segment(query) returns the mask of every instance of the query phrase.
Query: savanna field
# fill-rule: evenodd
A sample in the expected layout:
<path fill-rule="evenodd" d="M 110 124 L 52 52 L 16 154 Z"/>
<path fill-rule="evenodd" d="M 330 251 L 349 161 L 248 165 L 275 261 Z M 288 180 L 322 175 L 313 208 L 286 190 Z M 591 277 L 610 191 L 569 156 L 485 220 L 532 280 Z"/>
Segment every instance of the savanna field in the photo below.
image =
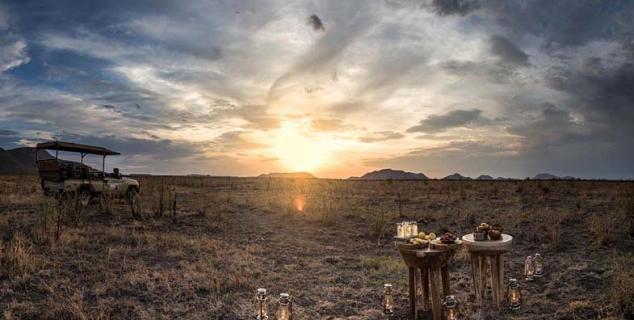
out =
<path fill-rule="evenodd" d="M 269 289 L 272 309 L 279 293 L 288 292 L 293 298 L 296 319 L 383 319 L 381 303 L 383 283 L 395 285 L 396 319 L 407 318 L 407 270 L 392 242 L 396 222 L 415 219 L 423 231 L 470 233 L 479 222 L 499 223 L 515 238 L 512 251 L 506 258 L 505 275 L 519 278 L 525 297 L 520 311 L 492 312 L 488 298 L 482 316 L 486 319 L 632 319 L 634 310 L 634 182 L 563 181 L 356 181 L 303 179 L 185 177 L 138 177 L 142 186 L 139 201 L 133 208 L 125 202 L 104 197 L 82 210 L 71 198 L 59 201 L 43 196 L 37 177 L 8 176 L 0 178 L 0 311 L 4 319 L 252 319 L 254 311 L 254 293 L 259 286 Z M 466 319 L 475 319 L 476 313 L 468 255 L 460 250 L 450 265 L 451 285 Z M 522 281 L 523 258 L 537 252 L 545 256 L 546 275 L 537 282 Z"/>

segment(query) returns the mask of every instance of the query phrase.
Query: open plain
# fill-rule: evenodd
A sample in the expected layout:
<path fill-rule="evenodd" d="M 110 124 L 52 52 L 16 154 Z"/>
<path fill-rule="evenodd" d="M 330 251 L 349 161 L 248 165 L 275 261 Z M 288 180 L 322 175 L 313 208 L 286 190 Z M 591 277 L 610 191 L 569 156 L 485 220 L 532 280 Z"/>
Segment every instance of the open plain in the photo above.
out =
<path fill-rule="evenodd" d="M 381 301 L 383 283 L 395 284 L 396 319 L 407 318 L 407 271 L 392 241 L 397 221 L 416 220 L 423 231 L 470 233 L 479 222 L 500 223 L 516 240 L 506 260 L 506 275 L 519 278 L 524 294 L 522 309 L 516 312 L 491 310 L 490 301 L 480 312 L 475 306 L 468 259 L 464 251 L 458 252 L 450 267 L 451 287 L 459 300 L 462 314 L 467 318 L 508 319 L 631 319 L 634 311 L 634 260 L 633 249 L 634 183 L 628 182 L 570 181 L 360 181 L 309 179 L 176 177 L 139 176 L 142 193 L 134 206 L 104 196 L 83 209 L 72 198 L 57 200 L 43 195 L 36 177 L 10 176 L 0 178 L 0 312 L 7 319 L 252 319 L 255 288 L 264 287 L 270 291 L 272 310 L 280 292 L 288 292 L 293 298 L 296 319 L 383 319 Z M 523 258 L 537 251 L 545 257 L 546 276 L 532 283 L 522 280 Z"/>

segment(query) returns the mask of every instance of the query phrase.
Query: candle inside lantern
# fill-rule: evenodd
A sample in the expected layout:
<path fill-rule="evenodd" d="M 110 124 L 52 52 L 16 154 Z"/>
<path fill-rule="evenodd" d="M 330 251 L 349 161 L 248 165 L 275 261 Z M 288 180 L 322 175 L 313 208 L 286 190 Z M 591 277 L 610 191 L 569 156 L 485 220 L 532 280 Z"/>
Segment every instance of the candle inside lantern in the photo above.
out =
<path fill-rule="evenodd" d="M 532 281 L 534 280 L 535 272 L 535 264 L 532 256 L 527 256 L 525 262 L 525 268 L 524 273 L 526 281 Z"/>
<path fill-rule="evenodd" d="M 534 266 L 534 272 L 536 277 L 540 277 L 543 276 L 544 263 L 543 258 L 540 253 L 536 253 L 533 258 Z"/>
<path fill-rule="evenodd" d="M 411 222 L 407 221 L 402 223 L 404 224 L 404 231 L 405 237 L 411 237 L 412 235 L 412 229 Z"/>
<path fill-rule="evenodd" d="M 388 315 L 388 316 L 393 314 L 394 310 L 393 289 L 392 285 L 388 283 L 384 285 L 384 297 L 383 310 L 384 314 Z"/>
<path fill-rule="evenodd" d="M 405 232 L 404 223 L 402 222 L 396 224 L 397 226 L 397 237 L 400 238 L 405 238 Z"/>
<path fill-rule="evenodd" d="M 414 237 L 418 235 L 418 228 L 417 223 L 416 221 L 412 221 L 411 223 L 410 221 L 411 230 L 411 234 L 410 236 Z"/>
<path fill-rule="evenodd" d="M 269 319 L 268 314 L 268 304 L 267 306 L 268 301 L 267 290 L 264 288 L 259 288 L 257 289 L 256 300 L 256 319 L 259 320 L 265 320 Z"/>
<path fill-rule="evenodd" d="M 509 309 L 514 310 L 519 310 L 521 306 L 521 290 L 519 284 L 515 278 L 510 278 L 507 290 L 507 300 Z"/>
<path fill-rule="evenodd" d="M 459 312 L 458 311 L 458 303 L 454 295 L 450 295 L 446 297 L 444 303 L 443 301 L 443 306 L 445 310 L 445 319 L 448 320 L 457 320 Z"/>
<path fill-rule="evenodd" d="M 278 308 L 276 314 L 276 319 L 279 320 L 292 320 L 292 305 L 289 294 L 287 293 L 281 293 L 280 296 L 278 304 Z"/>

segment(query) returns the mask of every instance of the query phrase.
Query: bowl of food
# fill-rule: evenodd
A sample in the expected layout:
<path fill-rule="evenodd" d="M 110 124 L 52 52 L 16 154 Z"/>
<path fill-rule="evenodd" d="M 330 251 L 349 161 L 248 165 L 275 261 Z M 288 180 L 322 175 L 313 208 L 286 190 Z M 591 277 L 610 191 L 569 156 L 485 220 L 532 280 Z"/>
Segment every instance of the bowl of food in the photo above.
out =
<path fill-rule="evenodd" d="M 487 240 L 487 232 L 482 231 L 478 230 L 477 229 L 474 233 L 474 240 L 477 241 L 483 241 Z"/>
<path fill-rule="evenodd" d="M 455 234 L 450 232 L 446 232 L 446 233 L 442 235 L 439 239 L 441 243 L 446 244 L 455 244 L 458 239 L 456 235 Z"/>
<path fill-rule="evenodd" d="M 492 229 L 488 231 L 488 235 L 491 240 L 501 240 L 502 238 L 502 233 L 500 230 L 494 229 Z"/>
<path fill-rule="evenodd" d="M 477 226 L 477 231 L 480 232 L 488 232 L 491 228 L 489 224 L 485 223 L 482 223 Z"/>

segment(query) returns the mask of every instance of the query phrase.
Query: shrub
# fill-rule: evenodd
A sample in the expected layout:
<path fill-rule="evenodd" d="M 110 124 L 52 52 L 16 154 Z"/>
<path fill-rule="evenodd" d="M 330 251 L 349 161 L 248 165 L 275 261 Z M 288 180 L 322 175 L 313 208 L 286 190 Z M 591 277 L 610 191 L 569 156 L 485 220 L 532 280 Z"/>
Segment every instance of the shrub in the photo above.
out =
<path fill-rule="evenodd" d="M 370 215 L 369 232 L 370 236 L 378 241 L 382 239 L 385 234 L 387 221 L 386 222 L 385 211 L 381 207 L 377 206 L 373 213 Z M 370 209 L 369 205 L 367 209 Z"/>
<path fill-rule="evenodd" d="M 542 226 L 546 231 L 547 237 L 550 241 L 550 244 L 555 248 L 559 247 L 561 236 L 561 231 L 562 223 L 567 219 L 569 215 L 567 211 L 559 210 L 552 210 L 548 208 L 538 212 L 535 217 Z"/>
<path fill-rule="evenodd" d="M 629 232 L 628 232 L 630 237 L 634 237 L 634 194 L 630 194 L 629 198 L 625 207 L 625 210 L 627 219 L 629 226 Z"/>
<path fill-rule="evenodd" d="M 622 317 L 622 319 L 634 319 L 634 269 L 631 268 L 634 264 L 634 255 L 629 254 L 617 256 L 612 259 L 612 264 L 613 272 L 610 280 L 610 297 L 613 304 Z"/>
<path fill-rule="evenodd" d="M 99 207 L 102 214 L 107 215 L 112 215 L 113 211 L 113 207 L 115 200 L 115 193 L 108 190 L 104 190 L 100 195 L 99 203 Z"/>
<path fill-rule="evenodd" d="M 613 211 L 605 212 L 600 215 L 595 213 L 588 219 L 587 224 L 588 230 L 599 245 L 606 245 L 613 242 L 625 234 L 625 224 L 622 222 L 626 221 L 625 216 L 625 212 L 620 210 Z"/>
<path fill-rule="evenodd" d="M 45 201 L 40 204 L 38 211 L 38 218 L 33 229 L 34 241 L 40 244 L 52 244 L 55 240 L 54 236 L 56 228 L 56 225 L 60 218 L 61 213 L 60 211 L 60 207 L 51 201 Z"/>
<path fill-rule="evenodd" d="M 1 273 L 3 277 L 14 278 L 23 276 L 33 271 L 36 265 L 31 243 L 26 240 L 20 235 L 16 235 L 11 241 L 2 245 L 0 249 L 2 253 L 0 260 Z"/>

